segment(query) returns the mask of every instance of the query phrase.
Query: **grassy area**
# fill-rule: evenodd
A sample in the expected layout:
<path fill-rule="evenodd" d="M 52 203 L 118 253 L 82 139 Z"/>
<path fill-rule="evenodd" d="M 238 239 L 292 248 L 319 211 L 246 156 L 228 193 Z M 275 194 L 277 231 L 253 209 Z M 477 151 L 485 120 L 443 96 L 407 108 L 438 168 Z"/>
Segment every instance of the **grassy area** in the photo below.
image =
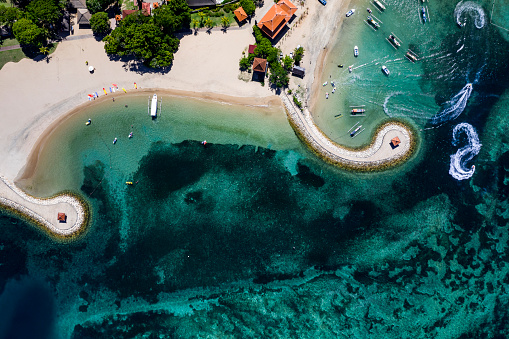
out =
<path fill-rule="evenodd" d="M 8 38 L 0 40 L 0 47 L 6 47 L 16 45 L 20 44 L 19 43 L 15 38 Z"/>
<path fill-rule="evenodd" d="M 223 15 L 213 17 L 208 15 L 204 18 L 210 17 L 214 23 L 214 26 L 222 26 L 221 19 L 224 15 L 230 19 L 230 26 L 237 26 L 237 22 L 235 19 L 235 15 L 232 13 L 234 12 L 226 13 L 222 10 L 217 12 L 222 14 Z M 200 20 L 200 15 L 199 17 L 198 13 L 194 13 L 190 16 L 193 23 L 193 20 Z"/>
<path fill-rule="evenodd" d="M 121 7 L 122 9 L 129 10 L 137 10 L 138 8 L 134 5 L 134 1 L 132 0 L 123 0 Z"/>
<path fill-rule="evenodd" d="M 25 54 L 22 49 L 14 49 L 16 50 L 4 51 L 0 52 L 0 70 L 4 65 L 9 62 L 18 62 L 23 59 L 25 58 L 29 58 L 29 56 L 25 55 Z M 56 49 L 58 44 L 56 43 L 55 43 L 48 46 L 49 48 L 49 54 L 52 54 Z M 30 57 L 33 58 L 37 56 L 38 55 L 34 55 Z M 14 40 L 16 39 L 11 39 Z"/>

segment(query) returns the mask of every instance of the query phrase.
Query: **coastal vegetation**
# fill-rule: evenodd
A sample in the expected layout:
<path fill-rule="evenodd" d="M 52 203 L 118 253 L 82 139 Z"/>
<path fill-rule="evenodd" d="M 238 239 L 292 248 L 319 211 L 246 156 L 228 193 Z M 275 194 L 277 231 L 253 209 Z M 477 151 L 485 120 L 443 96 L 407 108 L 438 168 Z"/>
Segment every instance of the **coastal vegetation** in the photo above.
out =
<path fill-rule="evenodd" d="M 164 5 L 156 9 L 153 16 L 146 16 L 139 12 L 133 13 L 122 20 L 119 24 L 111 33 L 102 40 L 106 43 L 104 47 L 107 54 L 113 56 L 132 56 L 141 61 L 145 65 L 152 68 L 163 68 L 171 65 L 179 45 L 179 40 L 174 34 L 174 32 L 185 27 L 189 27 L 191 20 L 190 10 L 185 0 L 172 0 L 169 5 Z"/>
<path fill-rule="evenodd" d="M 107 13 L 103 12 L 97 12 L 92 15 L 90 19 L 90 23 L 92 31 L 96 34 L 104 34 L 108 33 L 111 29 L 109 19 Z"/>

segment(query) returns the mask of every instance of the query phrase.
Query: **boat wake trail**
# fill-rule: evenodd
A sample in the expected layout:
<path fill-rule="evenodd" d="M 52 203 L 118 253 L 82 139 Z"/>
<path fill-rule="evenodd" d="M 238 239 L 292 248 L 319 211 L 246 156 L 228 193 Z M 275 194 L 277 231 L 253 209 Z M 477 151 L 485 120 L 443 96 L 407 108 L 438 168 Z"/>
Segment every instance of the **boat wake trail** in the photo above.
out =
<path fill-rule="evenodd" d="M 456 118 L 462 113 L 466 106 L 468 100 L 472 92 L 473 87 L 471 83 L 467 83 L 462 89 L 462 90 L 451 99 L 444 104 L 445 108 L 431 118 L 431 124 L 440 124 L 445 122 Z"/>
<path fill-rule="evenodd" d="M 453 145 L 457 145 L 460 133 L 464 132 L 468 139 L 468 144 L 460 149 L 454 154 L 450 156 L 450 165 L 449 174 L 454 178 L 458 180 L 464 180 L 472 177 L 475 171 L 475 167 L 474 165 L 469 169 L 467 169 L 466 165 L 474 156 L 478 154 L 482 145 L 480 144 L 478 136 L 473 126 L 467 123 L 461 123 L 456 125 L 453 131 Z"/>
<path fill-rule="evenodd" d="M 391 118 L 398 117 L 410 117 L 414 119 L 421 119 L 426 122 L 434 112 L 433 108 L 430 105 L 434 98 L 430 95 L 420 94 L 416 95 L 415 93 L 399 91 L 395 91 L 389 93 L 385 98 L 382 106 L 385 114 Z"/>
<path fill-rule="evenodd" d="M 474 22 L 475 26 L 479 29 L 483 28 L 486 22 L 486 16 L 484 11 L 480 5 L 474 2 L 470 1 L 464 2 L 459 2 L 456 7 L 454 11 L 454 16 L 458 25 L 462 26 L 465 21 L 464 14 L 469 13 L 474 16 Z"/>

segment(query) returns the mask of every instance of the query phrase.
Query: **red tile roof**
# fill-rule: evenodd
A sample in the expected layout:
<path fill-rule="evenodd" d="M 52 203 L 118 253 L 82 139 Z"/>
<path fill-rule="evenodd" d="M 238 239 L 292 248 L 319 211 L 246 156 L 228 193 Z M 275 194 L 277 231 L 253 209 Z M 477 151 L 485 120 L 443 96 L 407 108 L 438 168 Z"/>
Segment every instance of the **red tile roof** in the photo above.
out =
<path fill-rule="evenodd" d="M 66 220 L 66 214 L 64 213 L 58 213 L 58 218 L 57 220 L 61 222 L 65 222 Z"/>
<path fill-rule="evenodd" d="M 253 71 L 261 72 L 265 73 L 267 68 L 267 61 L 266 59 L 258 58 L 254 58 L 253 65 Z"/>
<path fill-rule="evenodd" d="M 238 21 L 240 22 L 244 21 L 248 17 L 246 13 L 242 7 L 239 7 L 233 12 L 235 15 Z"/>
<path fill-rule="evenodd" d="M 394 137 L 391 141 L 391 142 L 394 147 L 398 146 L 401 142 L 399 138 L 400 137 L 395 136 L 397 137 Z"/>
<path fill-rule="evenodd" d="M 257 46 L 255 45 L 249 45 L 248 52 L 248 54 L 254 53 L 254 51 Z"/>
<path fill-rule="evenodd" d="M 272 39 L 280 32 L 289 20 L 290 20 L 297 10 L 296 6 L 288 0 L 280 0 L 278 3 L 271 7 L 258 24 L 258 27 L 267 35 Z"/>

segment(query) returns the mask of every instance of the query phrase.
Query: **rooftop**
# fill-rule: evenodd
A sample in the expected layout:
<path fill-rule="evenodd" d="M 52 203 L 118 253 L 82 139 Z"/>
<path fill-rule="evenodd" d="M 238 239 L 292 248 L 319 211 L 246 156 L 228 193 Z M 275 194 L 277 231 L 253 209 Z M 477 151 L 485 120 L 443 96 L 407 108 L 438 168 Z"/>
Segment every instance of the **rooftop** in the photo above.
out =
<path fill-rule="evenodd" d="M 272 39 L 274 39 L 277 35 L 290 20 L 297 10 L 296 6 L 288 0 L 280 0 L 278 3 L 271 7 L 267 13 L 263 17 L 257 25 L 262 31 Z"/>

